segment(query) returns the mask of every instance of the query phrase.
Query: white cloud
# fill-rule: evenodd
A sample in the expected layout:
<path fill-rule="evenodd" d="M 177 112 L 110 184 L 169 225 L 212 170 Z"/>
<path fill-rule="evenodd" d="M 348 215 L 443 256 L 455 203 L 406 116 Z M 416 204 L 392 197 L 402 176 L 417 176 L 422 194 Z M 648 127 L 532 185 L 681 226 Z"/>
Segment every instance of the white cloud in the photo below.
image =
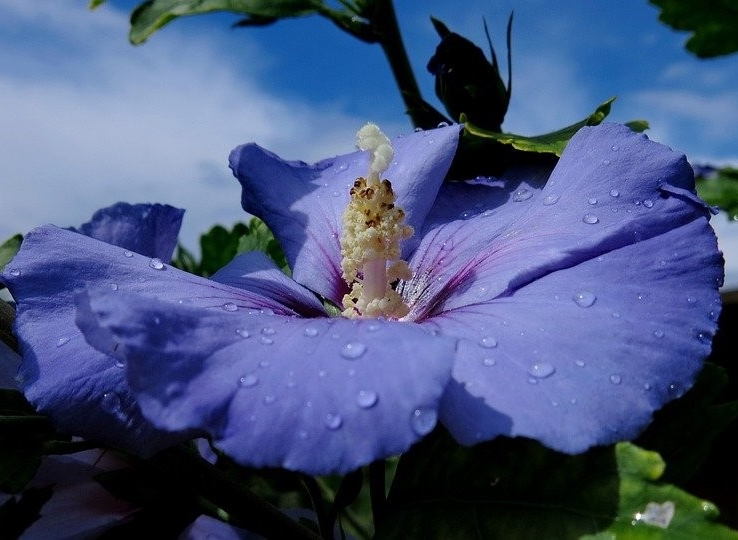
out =
<path fill-rule="evenodd" d="M 351 149 L 356 128 L 365 120 L 344 115 L 339 109 L 315 108 L 304 102 L 282 99 L 257 83 L 259 68 L 269 61 L 256 46 L 238 54 L 252 54 L 256 73 L 252 80 L 239 75 L 214 43 L 203 36 L 179 34 L 173 27 L 138 49 L 127 44 L 128 15 L 106 7 L 91 13 L 82 6 L 72 7 L 67 3 L 31 3 L 0 0 L 0 12 L 5 12 L 5 24 L 22 29 L 23 42 L 6 43 L 0 52 L 0 103 L 4 104 L 0 137 L 0 177 L 4 183 L 0 200 L 0 238 L 49 222 L 72 226 L 86 220 L 96 209 L 120 200 L 164 202 L 187 208 L 183 238 L 187 247 L 195 247 L 197 236 L 216 222 L 228 224 L 243 218 L 239 188 L 227 167 L 228 152 L 239 144 L 253 140 L 291 159 L 314 160 Z M 56 50 L 45 50 L 52 35 Z M 388 129 L 399 131 L 399 124 Z"/>

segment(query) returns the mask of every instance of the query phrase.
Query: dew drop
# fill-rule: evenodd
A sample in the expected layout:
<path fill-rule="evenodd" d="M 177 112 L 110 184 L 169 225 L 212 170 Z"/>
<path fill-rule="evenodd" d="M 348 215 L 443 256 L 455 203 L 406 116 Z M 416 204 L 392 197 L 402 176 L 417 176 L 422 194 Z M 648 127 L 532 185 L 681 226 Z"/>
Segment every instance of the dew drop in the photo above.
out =
<path fill-rule="evenodd" d="M 335 430 L 341 427 L 342 423 L 342 419 L 340 415 L 332 413 L 328 413 L 325 417 L 325 424 L 328 429 Z"/>
<path fill-rule="evenodd" d="M 651 384 L 647 382 L 643 384 L 643 386 L 644 390 L 649 391 L 651 388 Z"/>
<path fill-rule="evenodd" d="M 238 310 L 238 306 L 235 303 L 231 302 L 227 302 L 222 305 L 223 310 L 230 312 L 234 312 Z"/>
<path fill-rule="evenodd" d="M 432 431 L 436 424 L 437 420 L 437 415 L 436 411 L 432 409 L 419 408 L 414 410 L 411 416 L 411 426 L 415 433 L 421 436 L 426 435 Z"/>
<path fill-rule="evenodd" d="M 486 367 L 491 367 L 495 365 L 497 363 L 496 362 L 493 358 L 485 357 L 482 361 L 482 365 Z"/>
<path fill-rule="evenodd" d="M 533 195 L 533 193 L 530 189 L 523 188 L 516 191 L 511 199 L 515 202 L 521 202 L 530 199 Z"/>
<path fill-rule="evenodd" d="M 579 307 L 586 308 L 591 307 L 595 303 L 596 299 L 596 295 L 591 292 L 587 291 L 581 291 L 573 296 L 573 300 Z"/>
<path fill-rule="evenodd" d="M 58 347 L 60 347 L 66 344 L 70 341 L 70 338 L 68 337 L 61 337 L 57 340 L 56 345 Z"/>
<path fill-rule="evenodd" d="M 236 334 L 243 338 L 247 338 L 250 337 L 250 332 L 249 334 L 248 330 L 241 328 L 237 329 L 235 331 Z"/>
<path fill-rule="evenodd" d="M 697 300 L 696 298 L 692 296 L 688 296 L 687 299 L 686 299 L 689 304 L 694 304 L 698 301 Z"/>
<path fill-rule="evenodd" d="M 183 383 L 175 381 L 167 385 L 165 389 L 165 394 L 168 399 L 174 399 L 178 398 L 184 394 L 185 390 L 185 386 Z"/>
<path fill-rule="evenodd" d="M 378 395 L 376 392 L 369 390 L 360 390 L 357 396 L 356 400 L 357 404 L 360 408 L 367 409 L 373 407 L 378 401 Z"/>
<path fill-rule="evenodd" d="M 258 383 L 258 377 L 254 374 L 248 374 L 239 378 L 239 382 L 240 386 L 248 388 L 256 386 Z"/>
<path fill-rule="evenodd" d="M 133 257 L 133 252 L 129 251 L 130 250 L 125 250 L 123 253 L 123 254 L 126 258 L 130 258 Z"/>
<path fill-rule="evenodd" d="M 117 368 L 121 369 L 125 367 L 125 363 L 123 360 L 119 359 L 117 359 L 114 364 L 116 368 Z"/>
<path fill-rule="evenodd" d="M 595 224 L 599 222 L 599 218 L 593 214 L 589 213 L 587 213 L 582 217 L 582 221 L 587 224 Z"/>
<path fill-rule="evenodd" d="M 602 162 L 602 164 L 606 166 L 610 164 L 610 160 L 606 159 L 603 159 Z"/>
<path fill-rule="evenodd" d="M 620 192 L 616 189 L 611 189 L 609 193 L 610 196 L 614 198 L 616 198 L 620 196 Z"/>
<path fill-rule="evenodd" d="M 663 330 L 655 330 L 654 332 L 654 336 L 657 338 L 663 338 L 665 334 Z"/>
<path fill-rule="evenodd" d="M 579 359 L 574 361 L 575 365 L 579 367 L 584 367 L 586 366 L 586 362 L 582 360 Z"/>
<path fill-rule="evenodd" d="M 559 201 L 560 197 L 559 195 L 555 194 L 549 194 L 543 199 L 542 204 L 546 206 L 550 206 L 555 204 Z"/>
<path fill-rule="evenodd" d="M 539 379 L 546 378 L 552 375 L 555 371 L 555 367 L 551 364 L 543 362 L 541 363 L 536 363 L 528 368 L 528 373 L 532 376 Z"/>
<path fill-rule="evenodd" d="M 652 208 L 654 203 L 653 202 L 653 201 L 649 199 L 645 199 L 643 202 L 643 206 L 647 208 Z"/>
<path fill-rule="evenodd" d="M 259 363 L 259 367 L 261 368 L 265 368 L 269 367 L 270 363 L 268 360 L 261 360 Z"/>
<path fill-rule="evenodd" d="M 614 144 L 611 148 L 612 151 L 614 152 L 619 150 L 619 146 L 615 145 Z"/>
<path fill-rule="evenodd" d="M 318 332 L 317 328 L 310 326 L 309 326 L 305 328 L 303 332 L 305 336 L 312 337 L 318 336 Z"/>
<path fill-rule="evenodd" d="M 156 270 L 160 270 L 164 269 L 164 263 L 158 258 L 151 258 L 149 262 L 149 266 L 154 269 Z"/>
<path fill-rule="evenodd" d="M 274 343 L 274 340 L 266 336 L 262 336 L 264 335 L 260 336 L 259 337 L 259 342 L 264 345 L 270 345 Z"/>
<path fill-rule="evenodd" d="M 265 405 L 270 405 L 276 402 L 276 398 L 277 400 L 276 396 L 269 394 L 268 394 L 263 397 L 263 400 L 262 400 Z"/>
<path fill-rule="evenodd" d="M 622 381 L 622 379 L 620 375 L 616 374 L 611 374 L 613 375 L 610 375 L 609 379 L 612 384 L 619 385 Z"/>
<path fill-rule="evenodd" d="M 596 198 L 592 197 L 588 199 L 588 203 L 591 205 L 596 205 L 598 201 Z"/>
<path fill-rule="evenodd" d="M 112 283 L 109 285 L 111 290 L 116 291 L 119 289 L 118 285 L 114 283 Z"/>
<path fill-rule="evenodd" d="M 116 413 L 120 411 L 121 404 L 121 400 L 119 395 L 115 392 L 108 392 L 104 393 L 101 399 L 100 406 L 102 410 L 108 413 Z"/>
<path fill-rule="evenodd" d="M 342 347 L 340 351 L 340 355 L 344 358 L 351 360 L 357 359 L 366 353 L 367 349 L 366 345 L 360 342 L 348 342 Z"/>
<path fill-rule="evenodd" d="M 10 275 L 14 277 L 17 277 L 21 275 L 21 270 L 20 270 L 16 268 L 12 268 L 14 269 L 9 270 Z"/>
<path fill-rule="evenodd" d="M 491 336 L 486 336 L 481 339 L 478 343 L 479 346 L 483 348 L 493 348 L 497 347 L 498 344 L 497 339 Z"/>
<path fill-rule="evenodd" d="M 270 327 L 263 327 L 261 330 L 261 334 L 266 335 L 273 335 L 277 332 L 276 331 L 274 328 Z"/>

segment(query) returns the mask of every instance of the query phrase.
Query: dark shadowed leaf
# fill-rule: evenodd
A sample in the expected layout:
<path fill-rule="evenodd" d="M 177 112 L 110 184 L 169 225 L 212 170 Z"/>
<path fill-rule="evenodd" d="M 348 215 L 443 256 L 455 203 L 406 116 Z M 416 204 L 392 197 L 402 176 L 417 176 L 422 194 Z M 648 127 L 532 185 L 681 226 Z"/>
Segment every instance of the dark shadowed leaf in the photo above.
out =
<path fill-rule="evenodd" d="M 693 33 L 686 43 L 686 48 L 700 58 L 708 58 L 730 54 L 738 51 L 738 3 L 732 0 L 650 0 L 650 3 L 661 9 L 659 20 L 677 30 L 688 31 Z"/>
<path fill-rule="evenodd" d="M 313 14 L 323 8 L 323 2 L 319 0 L 149 0 L 139 5 L 133 12 L 131 16 L 131 28 L 129 36 L 130 41 L 135 44 L 141 44 L 156 31 L 178 17 L 225 11 L 245 16 L 263 22 L 271 22 L 280 18 L 304 16 Z"/>
<path fill-rule="evenodd" d="M 500 439 L 470 448 L 460 447 L 440 430 L 403 456 L 390 492 L 386 517 L 378 524 L 377 538 L 433 537 L 438 538 L 545 538 L 549 539 L 600 538 L 664 538 L 665 529 L 652 523 L 657 520 L 652 502 L 663 505 L 667 514 L 672 503 L 677 508 L 666 527 L 684 538 L 738 538 L 738 534 L 716 523 L 717 511 L 713 505 L 659 481 L 664 469 L 664 462 L 656 453 L 643 450 L 629 443 L 597 448 L 580 455 L 572 456 L 550 451 L 533 441 L 522 439 Z"/>

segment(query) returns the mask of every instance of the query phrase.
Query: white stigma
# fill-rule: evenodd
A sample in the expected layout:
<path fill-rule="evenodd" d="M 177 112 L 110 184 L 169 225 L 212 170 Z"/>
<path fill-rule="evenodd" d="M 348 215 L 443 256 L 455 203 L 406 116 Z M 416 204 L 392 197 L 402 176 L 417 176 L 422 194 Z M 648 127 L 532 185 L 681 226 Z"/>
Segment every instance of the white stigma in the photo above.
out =
<path fill-rule="evenodd" d="M 394 156 L 394 150 L 391 145 L 390 141 L 377 125 L 372 123 L 366 123 L 357 133 L 357 147 L 361 150 L 369 151 L 373 154 L 370 162 L 369 173 L 367 180 L 369 184 L 375 184 L 379 182 L 380 177 L 388 168 Z"/>

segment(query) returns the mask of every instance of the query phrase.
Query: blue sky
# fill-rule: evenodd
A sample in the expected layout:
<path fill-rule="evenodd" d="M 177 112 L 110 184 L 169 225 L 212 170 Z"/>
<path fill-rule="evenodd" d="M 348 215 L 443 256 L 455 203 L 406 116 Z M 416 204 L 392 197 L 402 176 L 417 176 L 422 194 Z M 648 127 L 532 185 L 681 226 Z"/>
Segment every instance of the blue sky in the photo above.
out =
<path fill-rule="evenodd" d="M 122 199 L 131 202 L 167 202 L 187 209 L 182 238 L 186 246 L 196 248 L 198 235 L 215 223 L 229 225 L 243 218 L 238 187 L 227 168 L 227 154 L 236 145 L 253 140 L 286 157 L 310 161 L 351 150 L 354 130 L 370 119 L 394 135 L 411 129 L 380 48 L 356 41 L 319 17 L 285 21 L 266 28 L 230 29 L 234 16 L 214 15 L 175 21 L 138 48 L 127 43 L 128 19 L 134 0 L 111 0 L 94 12 L 87 10 L 87 0 L 34 1 L 0 0 L 0 239 L 47 222 L 72 226 L 87 220 L 96 209 Z M 650 137 L 685 153 L 693 163 L 738 164 L 738 87 L 738 55 L 707 61 L 695 59 L 682 48 L 687 34 L 675 32 L 657 22 L 658 11 L 644 0 L 604 1 L 484 0 L 396 0 L 396 8 L 410 58 L 426 99 L 435 104 L 433 80 L 424 68 L 438 41 L 428 17 L 432 15 L 485 48 L 482 18 L 487 20 L 499 57 L 504 60 L 505 25 L 510 11 L 516 12 L 513 33 L 513 97 L 503 129 L 529 135 L 556 129 L 584 117 L 609 96 L 618 96 L 610 120 L 648 119 Z M 721 215 L 713 220 L 728 259 L 728 283 L 738 287 L 738 228 Z"/>

